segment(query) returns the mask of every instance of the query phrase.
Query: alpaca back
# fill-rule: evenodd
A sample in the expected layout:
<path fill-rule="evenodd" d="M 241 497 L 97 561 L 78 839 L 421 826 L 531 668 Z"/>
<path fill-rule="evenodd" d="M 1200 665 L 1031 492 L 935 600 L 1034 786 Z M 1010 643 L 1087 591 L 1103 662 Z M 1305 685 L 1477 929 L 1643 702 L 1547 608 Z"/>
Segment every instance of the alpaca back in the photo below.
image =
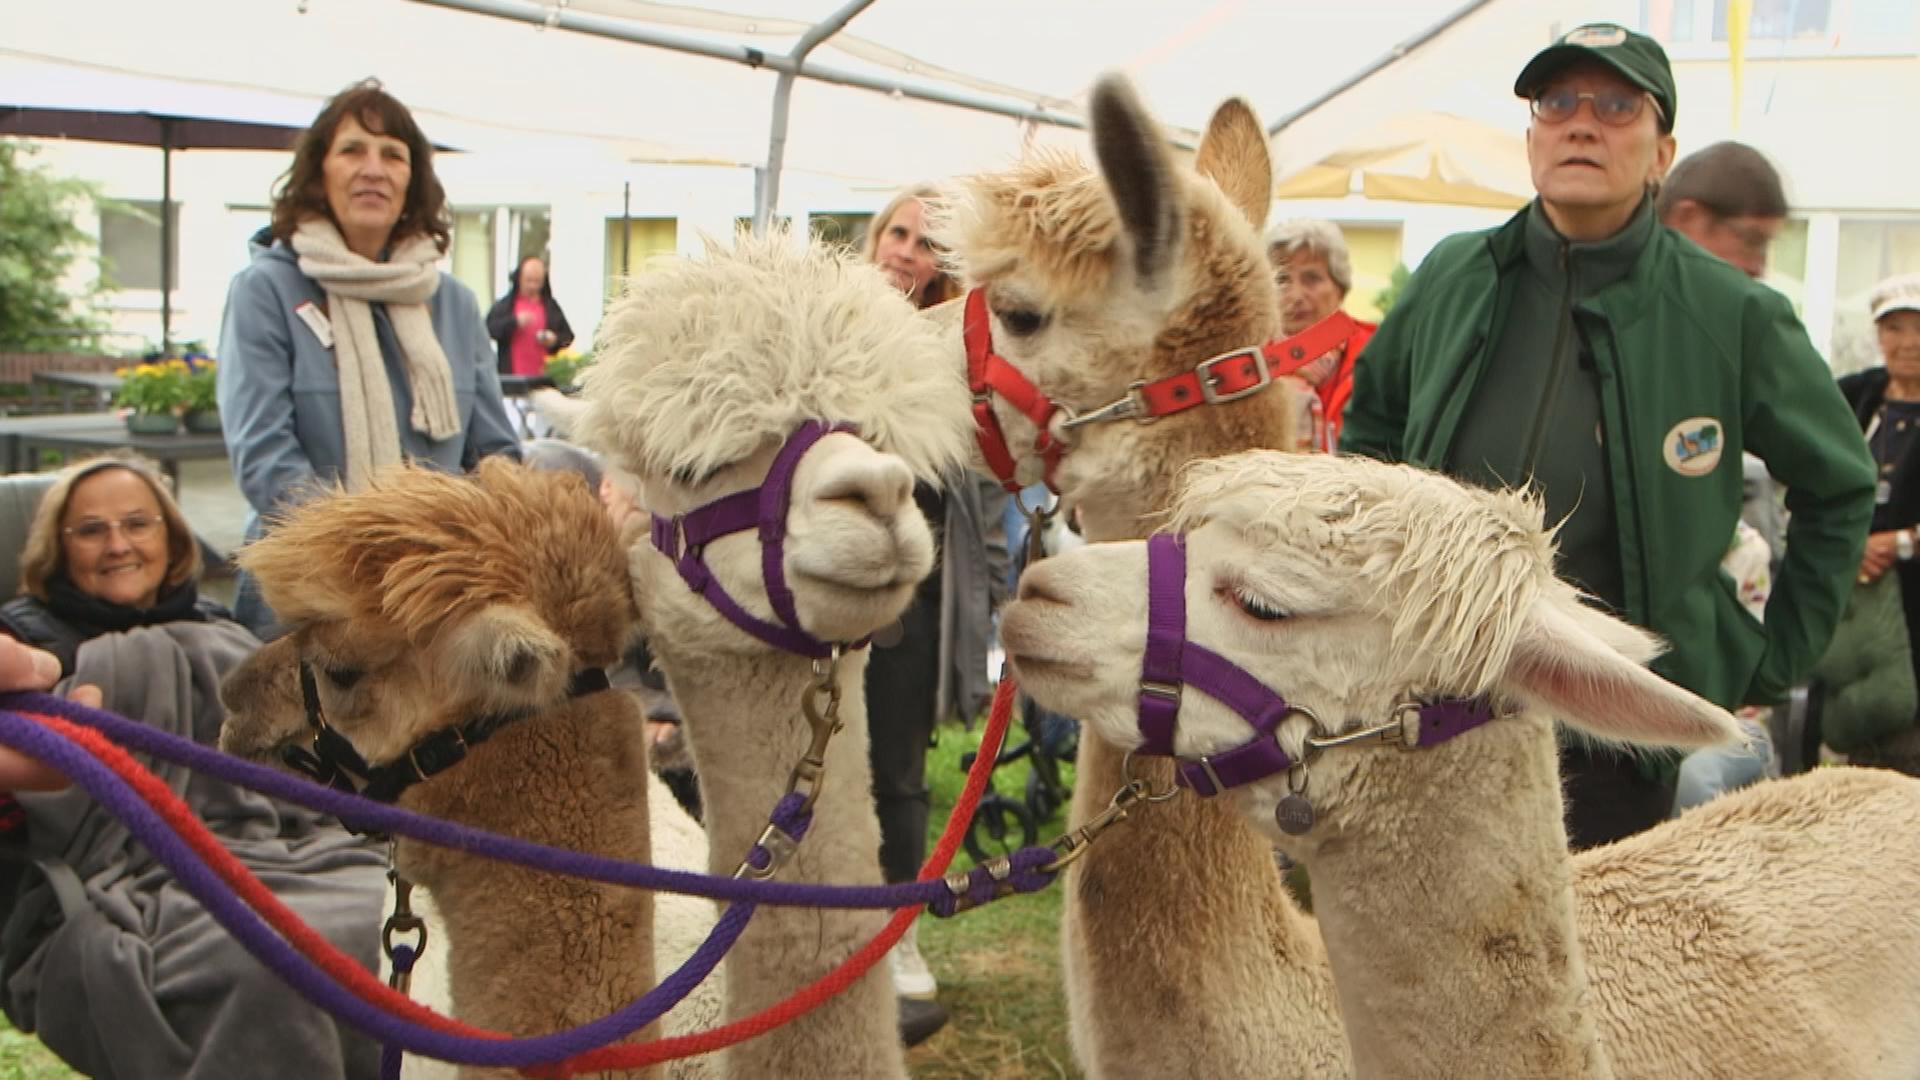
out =
<path fill-rule="evenodd" d="M 1716 800 L 1648 833 L 1576 857 L 1576 909 L 1605 1039 L 1620 1076 L 1771 1080 L 1826 1076 L 1863 1080 L 1911 1080 L 1920 1074 L 1920 790 L 1920 781 L 1881 770 L 1836 768 L 1762 784 Z"/>

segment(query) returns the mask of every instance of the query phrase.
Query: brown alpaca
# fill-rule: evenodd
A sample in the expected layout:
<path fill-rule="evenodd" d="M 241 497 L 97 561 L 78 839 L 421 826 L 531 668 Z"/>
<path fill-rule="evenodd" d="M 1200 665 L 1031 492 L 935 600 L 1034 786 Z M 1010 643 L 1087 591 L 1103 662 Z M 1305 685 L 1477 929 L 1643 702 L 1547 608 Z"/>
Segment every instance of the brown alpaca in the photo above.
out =
<path fill-rule="evenodd" d="M 1134 383 L 1192 370 L 1202 360 L 1280 336 L 1278 297 L 1258 235 L 1270 204 L 1271 172 L 1264 132 L 1244 102 L 1228 101 L 1212 117 L 1191 171 L 1178 166 L 1153 121 L 1123 79 L 1099 83 L 1091 105 L 1099 172 L 1063 156 L 1043 156 L 1008 172 L 965 179 L 937 216 L 936 232 L 971 283 L 986 289 L 994 348 L 1053 400 L 1082 414 L 1127 396 Z M 1077 1056 L 1091 1077 L 1157 1080 L 1172 1076 L 1338 1078 L 1353 1072 L 1319 928 L 1288 896 L 1269 844 L 1220 801 L 1182 798 L 1144 808 L 1072 866 L 1068 874 L 1063 934 L 1072 1037 Z M 1064 434 L 1071 444 L 1055 479 L 1065 503 L 1078 508 L 1089 540 L 1144 538 L 1169 506 L 1180 471 L 1190 462 L 1251 448 L 1292 446 L 1292 398 L 1279 387 L 1228 404 L 1198 408 L 1146 425 L 1127 420 L 1092 424 Z M 1082 739 L 1071 821 L 1083 824 L 1125 781 L 1121 752 L 1097 738 Z M 1002 402 L 995 409 L 1016 454 L 1034 445 L 1034 425 Z M 960 360 L 960 303 L 930 313 L 949 322 L 955 361 Z M 1170 784 L 1171 769 L 1158 762 L 1134 766 L 1157 790 Z M 1023 483 L 1041 479 L 1037 457 L 1022 462 Z"/>
<path fill-rule="evenodd" d="M 228 752 L 277 760 L 283 747 L 310 741 L 299 682 L 300 664 L 310 665 L 324 717 L 373 766 L 400 759 L 424 736 L 487 714 L 518 714 L 449 769 L 403 791 L 397 803 L 410 810 L 554 846 L 637 862 L 650 861 L 647 797 L 649 779 L 641 712 L 630 695 L 612 690 L 569 696 L 572 675 L 617 662 L 634 621 L 623 551 L 604 509 L 579 478 L 492 459 L 464 479 L 414 467 L 389 470 L 366 492 L 324 496 L 291 510 L 277 527 L 239 556 L 290 633 L 265 647 L 225 683 L 222 694 L 229 713 L 221 744 Z M 653 897 L 647 892 L 552 875 L 403 839 L 395 855 L 400 873 L 430 889 L 444 925 L 453 1013 L 468 1023 L 517 1034 L 542 1034 L 598 1019 L 642 995 L 653 985 Z M 462 1069 L 465 1078 L 516 1076 L 512 1070 Z M 618 1074 L 653 1077 L 653 1069 Z"/>

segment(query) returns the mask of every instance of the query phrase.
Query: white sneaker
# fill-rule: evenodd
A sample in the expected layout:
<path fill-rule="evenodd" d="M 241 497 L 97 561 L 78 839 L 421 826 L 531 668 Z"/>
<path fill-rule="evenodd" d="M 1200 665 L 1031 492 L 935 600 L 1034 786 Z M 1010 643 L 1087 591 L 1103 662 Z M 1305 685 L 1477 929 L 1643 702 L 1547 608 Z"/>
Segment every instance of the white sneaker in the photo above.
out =
<path fill-rule="evenodd" d="M 917 922 L 909 926 L 906 933 L 888 953 L 888 962 L 895 991 L 898 996 L 919 999 L 933 999 L 937 992 L 937 983 L 917 947 Z"/>

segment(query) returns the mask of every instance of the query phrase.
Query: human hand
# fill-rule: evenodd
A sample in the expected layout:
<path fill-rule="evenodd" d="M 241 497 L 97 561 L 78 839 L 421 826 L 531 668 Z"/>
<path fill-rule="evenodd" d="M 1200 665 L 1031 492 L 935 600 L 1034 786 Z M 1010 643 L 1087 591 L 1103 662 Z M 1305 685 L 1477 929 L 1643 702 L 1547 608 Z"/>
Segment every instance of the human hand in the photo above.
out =
<path fill-rule="evenodd" d="M 1895 539 L 1898 529 L 1869 534 L 1859 571 L 1858 580 L 1859 584 L 1867 584 L 1877 579 L 1893 566 L 1896 560 L 1896 548 Z"/>
<path fill-rule="evenodd" d="M 524 327 L 531 321 L 531 313 L 526 311 L 516 311 L 515 316 L 517 325 Z"/>
<path fill-rule="evenodd" d="M 557 339 L 557 334 L 551 330 L 543 329 L 536 333 L 536 339 L 542 346 L 551 346 Z"/>
<path fill-rule="evenodd" d="M 60 668 L 58 660 L 45 651 L 27 646 L 11 638 L 0 637 L 0 691 L 49 691 L 59 680 Z M 9 748 L 0 747 L 0 791 L 27 790 L 60 790 L 70 783 L 64 775 L 36 760 Z M 68 694 L 71 701 L 91 707 L 101 707 L 102 695 L 96 686 L 78 686 Z"/>

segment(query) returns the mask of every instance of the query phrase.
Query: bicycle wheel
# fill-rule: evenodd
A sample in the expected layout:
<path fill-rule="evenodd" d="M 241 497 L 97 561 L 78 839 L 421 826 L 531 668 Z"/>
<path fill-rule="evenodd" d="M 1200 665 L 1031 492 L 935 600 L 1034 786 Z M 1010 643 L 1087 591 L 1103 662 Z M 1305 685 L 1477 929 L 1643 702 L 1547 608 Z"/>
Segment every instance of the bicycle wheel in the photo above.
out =
<path fill-rule="evenodd" d="M 1010 855 L 1022 847 L 1035 844 L 1038 838 L 1037 825 L 1026 807 L 1019 802 L 996 793 L 983 798 L 976 810 L 964 839 L 964 846 L 977 863 L 984 863 L 993 858 Z"/>

